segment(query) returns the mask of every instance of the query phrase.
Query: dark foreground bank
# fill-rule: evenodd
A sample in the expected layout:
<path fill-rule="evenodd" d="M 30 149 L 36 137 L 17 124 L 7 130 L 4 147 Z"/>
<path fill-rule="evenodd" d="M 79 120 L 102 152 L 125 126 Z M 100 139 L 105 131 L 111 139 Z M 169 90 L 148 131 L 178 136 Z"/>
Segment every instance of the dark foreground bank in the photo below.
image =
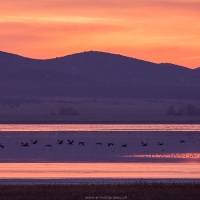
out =
<path fill-rule="evenodd" d="M 186 183 L 182 184 L 168 183 L 136 183 L 134 184 L 109 184 L 101 185 L 93 184 L 73 185 L 75 184 L 67 185 L 5 185 L 0 185 L 0 200 L 9 200 L 13 199 L 18 200 L 39 200 L 66 200 L 103 199 L 118 199 L 141 200 L 177 200 L 200 200 L 200 184 Z"/>

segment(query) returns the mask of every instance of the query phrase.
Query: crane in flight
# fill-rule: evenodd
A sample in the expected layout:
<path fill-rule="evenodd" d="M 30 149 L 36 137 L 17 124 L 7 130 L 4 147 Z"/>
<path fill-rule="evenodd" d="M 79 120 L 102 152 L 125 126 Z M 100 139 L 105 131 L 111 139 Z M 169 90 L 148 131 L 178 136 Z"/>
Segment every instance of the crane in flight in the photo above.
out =
<path fill-rule="evenodd" d="M 68 138 L 68 144 L 71 145 L 74 143 L 74 140 L 69 140 Z"/>
<path fill-rule="evenodd" d="M 33 141 L 32 139 L 31 142 L 33 144 L 37 144 L 38 140 Z"/>
<path fill-rule="evenodd" d="M 63 144 L 63 141 L 65 140 L 57 140 L 59 145 Z"/>
<path fill-rule="evenodd" d="M 25 147 L 29 147 L 29 146 L 28 142 L 25 143 L 21 142 L 21 146 Z"/>
<path fill-rule="evenodd" d="M 141 144 L 142 142 L 142 146 L 147 146 L 148 144 L 149 143 L 144 143 L 142 140 Z"/>

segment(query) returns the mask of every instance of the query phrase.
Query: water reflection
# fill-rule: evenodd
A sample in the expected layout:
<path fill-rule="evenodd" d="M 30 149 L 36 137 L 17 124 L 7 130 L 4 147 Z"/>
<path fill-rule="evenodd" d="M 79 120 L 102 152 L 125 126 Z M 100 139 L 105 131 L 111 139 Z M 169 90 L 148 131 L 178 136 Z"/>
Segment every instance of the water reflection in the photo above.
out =
<path fill-rule="evenodd" d="M 196 161 L 194 160 L 199 161 L 200 159 L 200 153 L 172 153 L 166 154 L 163 153 L 159 154 L 138 154 L 126 155 L 122 155 L 122 157 L 131 158 L 163 158 L 163 159 L 167 158 L 180 159 L 184 159 L 185 161 L 189 160 L 193 161 L 191 160 Z"/>
<path fill-rule="evenodd" d="M 176 125 L 160 124 L 148 125 L 134 124 L 136 125 L 128 124 L 109 125 L 93 124 L 45 125 L 10 125 L 0 124 L 0 131 L 2 131 L 0 136 L 1 142 L 5 148 L 1 148 L 1 153 L 0 164 L 0 180 L 5 178 L 12 179 L 25 178 L 36 179 L 91 178 L 127 178 L 148 178 L 152 179 L 169 178 L 186 178 L 200 178 L 200 147 L 199 143 L 200 139 L 200 125 L 186 125 L 182 124 Z M 20 142 L 27 142 L 31 145 L 25 149 Z M 75 141 L 73 145 L 68 145 L 68 139 Z M 58 145 L 58 140 L 65 140 L 62 145 Z M 114 143 L 114 146 L 108 148 L 108 142 Z M 149 144 L 145 147 L 140 143 L 144 141 Z M 32 144 L 31 141 L 39 140 L 37 145 Z M 85 142 L 84 146 L 79 145 L 80 140 Z M 162 163 L 157 162 L 159 157 L 162 159 Z M 18 163 L 5 163 L 7 161 L 18 162 Z M 47 144 L 52 144 L 51 148 L 46 147 Z M 184 162 L 178 162 L 178 158 L 184 160 Z M 21 162 L 35 162 L 39 163 L 20 163 Z M 100 141 L 103 145 L 96 145 Z M 133 163 L 127 163 L 129 159 Z M 143 157 L 146 161 L 142 163 Z M 166 133 L 161 131 L 170 131 Z M 121 146 L 126 143 L 125 147 Z M 33 131 L 37 131 L 33 135 Z M 172 162 L 173 158 L 176 162 Z"/>
<path fill-rule="evenodd" d="M 0 178 L 37 178 L 47 179 L 56 178 L 111 178 L 173 178 L 200 178 L 200 163 L 0 163 Z"/>
<path fill-rule="evenodd" d="M 198 124 L 0 124 L 0 131 L 200 131 L 200 125 Z"/>

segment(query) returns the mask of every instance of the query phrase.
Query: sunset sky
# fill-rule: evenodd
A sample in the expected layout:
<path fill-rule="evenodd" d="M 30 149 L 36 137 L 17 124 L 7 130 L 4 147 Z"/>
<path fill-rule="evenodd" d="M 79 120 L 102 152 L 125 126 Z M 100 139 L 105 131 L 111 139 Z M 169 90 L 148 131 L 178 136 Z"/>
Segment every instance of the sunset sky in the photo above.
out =
<path fill-rule="evenodd" d="M 163 62 L 169 62 L 193 68 L 200 67 L 200 0 L 92 0 L 29 0 L 8 0 L 0 2 L 0 50 L 34 58 L 48 58 L 62 56 L 78 52 L 93 50 L 116 53 L 158 63 Z"/>

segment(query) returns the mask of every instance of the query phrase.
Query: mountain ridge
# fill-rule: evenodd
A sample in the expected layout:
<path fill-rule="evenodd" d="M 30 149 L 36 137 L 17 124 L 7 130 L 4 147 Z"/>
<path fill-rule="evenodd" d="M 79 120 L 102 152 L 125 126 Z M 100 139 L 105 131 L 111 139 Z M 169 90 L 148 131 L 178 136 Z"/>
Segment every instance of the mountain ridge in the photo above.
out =
<path fill-rule="evenodd" d="M 193 70 L 198 69 L 200 68 L 200 67 L 197 67 L 192 69 L 185 66 L 183 66 L 171 63 L 158 63 L 146 60 L 136 58 L 120 54 L 111 53 L 107 52 L 91 50 L 90 51 L 86 51 L 74 53 L 67 55 L 55 57 L 43 59 L 34 58 L 23 56 L 19 54 L 11 53 L 3 51 L 0 51 L 0 56 L 1 58 L 2 54 L 15 57 L 20 57 L 28 60 L 43 61 L 47 61 L 63 59 L 75 56 L 77 56 L 85 54 L 99 54 L 103 55 L 118 56 L 122 58 L 130 59 L 132 60 L 144 62 L 160 65 L 169 65 L 177 67 L 181 67 Z"/>
<path fill-rule="evenodd" d="M 191 69 L 185 67 L 167 63 L 161 63 L 159 64 L 120 55 L 95 51 L 88 51 L 51 59 L 36 59 L 28 58 L 17 55 L 4 52 L 0 52 L 0 66 L 1 70 L 0 79 L 0 90 L 2 95 L 6 96 L 10 96 L 14 95 L 19 96 L 48 96 L 52 97 L 57 96 L 80 97 L 85 97 L 122 98 L 200 98 L 199 90 L 200 88 L 200 71 Z"/>

